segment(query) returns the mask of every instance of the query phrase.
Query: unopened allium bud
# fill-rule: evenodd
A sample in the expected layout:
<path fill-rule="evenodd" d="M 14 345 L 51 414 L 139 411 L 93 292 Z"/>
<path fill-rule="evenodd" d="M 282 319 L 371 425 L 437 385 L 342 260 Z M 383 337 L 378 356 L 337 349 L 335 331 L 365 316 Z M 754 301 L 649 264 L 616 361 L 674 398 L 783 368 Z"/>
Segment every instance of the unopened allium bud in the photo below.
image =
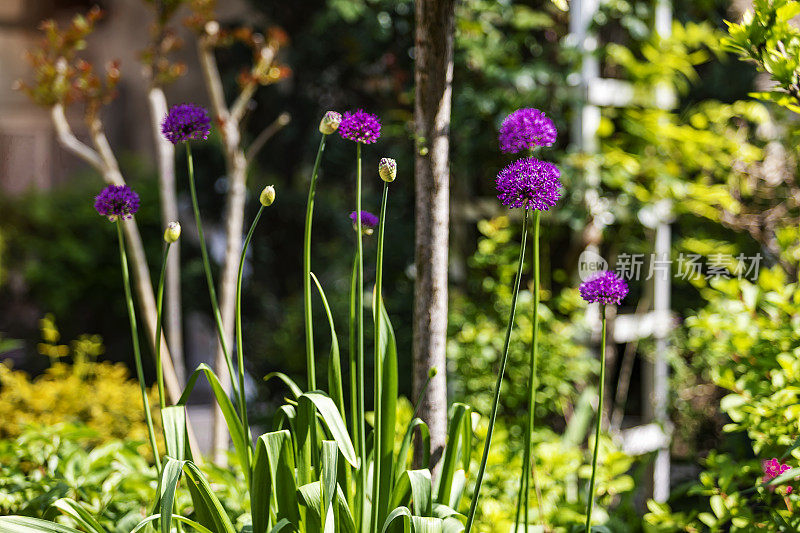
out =
<path fill-rule="evenodd" d="M 274 202 L 276 195 L 274 186 L 270 185 L 264 188 L 261 193 L 259 199 L 260 202 L 263 206 L 268 207 Z"/>
<path fill-rule="evenodd" d="M 333 111 L 327 111 L 320 122 L 319 129 L 320 132 L 325 135 L 329 135 L 337 131 L 342 120 L 342 116 L 340 113 Z"/>
<path fill-rule="evenodd" d="M 438 371 L 437 367 L 431 367 L 428 373 L 428 377 L 432 379 L 434 377 L 437 375 Z"/>
<path fill-rule="evenodd" d="M 174 221 L 169 223 L 164 233 L 164 238 L 165 242 L 171 244 L 175 242 L 180 238 L 181 232 L 181 225 L 177 222 Z"/>
<path fill-rule="evenodd" d="M 379 163 L 379 173 L 382 180 L 388 183 L 394 181 L 396 177 L 397 165 L 396 160 L 389 158 L 382 158 Z"/>

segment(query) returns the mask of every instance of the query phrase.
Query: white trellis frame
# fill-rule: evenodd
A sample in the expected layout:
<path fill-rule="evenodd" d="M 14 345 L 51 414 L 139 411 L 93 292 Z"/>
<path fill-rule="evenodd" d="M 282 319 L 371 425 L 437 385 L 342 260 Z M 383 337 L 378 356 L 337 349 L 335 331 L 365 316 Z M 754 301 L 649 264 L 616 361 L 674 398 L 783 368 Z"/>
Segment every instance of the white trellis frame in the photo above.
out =
<path fill-rule="evenodd" d="M 670 490 L 670 454 L 671 428 L 668 416 L 668 389 L 669 371 L 666 359 L 667 339 L 671 323 L 670 312 L 671 271 L 656 271 L 653 279 L 653 311 L 644 315 L 617 315 L 613 336 L 614 341 L 621 343 L 651 337 L 655 340 L 655 352 L 651 360 L 644 365 L 643 374 L 644 401 L 646 408 L 644 424 L 620 432 L 624 451 L 631 454 L 656 453 L 649 495 L 659 502 L 667 501 Z M 597 131 L 600 124 L 602 107 L 623 107 L 632 103 L 634 92 L 630 84 L 621 80 L 600 78 L 600 62 L 595 53 L 598 43 L 597 36 L 591 32 L 589 26 L 602 0 L 570 0 L 570 34 L 582 53 L 579 87 L 583 97 L 572 128 L 574 145 L 582 152 L 591 153 L 598 151 Z M 584 200 L 591 217 L 592 230 L 599 232 L 613 219 L 600 195 L 600 176 L 597 167 L 587 166 L 584 177 L 586 189 Z M 656 215 L 655 226 L 654 260 L 670 261 L 671 210 L 666 203 L 653 210 Z M 655 0 L 654 31 L 663 37 L 671 35 L 672 9 L 670 0 Z M 667 87 L 654 87 L 653 105 L 660 108 L 674 108 L 675 97 Z M 597 253 L 597 248 L 590 245 L 589 249 Z"/>

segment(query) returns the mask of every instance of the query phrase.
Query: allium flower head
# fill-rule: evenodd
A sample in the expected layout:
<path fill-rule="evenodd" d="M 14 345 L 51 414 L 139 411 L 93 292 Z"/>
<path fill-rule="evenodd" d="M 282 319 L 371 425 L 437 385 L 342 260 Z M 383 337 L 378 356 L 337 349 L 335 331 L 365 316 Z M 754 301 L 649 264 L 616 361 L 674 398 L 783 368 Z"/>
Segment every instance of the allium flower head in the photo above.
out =
<path fill-rule="evenodd" d="M 169 223 L 165 229 L 164 236 L 164 241 L 170 244 L 177 242 L 180 237 L 181 233 L 181 227 L 179 223 L 175 221 Z"/>
<path fill-rule="evenodd" d="M 114 186 L 116 185 L 109 185 L 100 192 L 95 198 L 94 208 L 100 215 L 108 217 L 112 221 L 116 221 L 117 217 L 130 218 L 138 211 L 140 200 L 138 194 L 126 185 Z"/>
<path fill-rule="evenodd" d="M 505 118 L 500 128 L 499 135 L 500 150 L 505 153 L 518 153 L 525 150 L 530 150 L 537 146 L 550 146 L 556 141 L 557 130 L 552 121 L 542 111 L 532 108 L 524 108 L 513 112 Z"/>
<path fill-rule="evenodd" d="M 762 462 L 762 466 L 765 474 L 763 478 L 764 483 L 768 482 L 773 479 L 791 469 L 791 467 L 787 464 L 783 464 L 776 458 L 775 458 Z M 792 491 L 792 486 L 786 486 L 786 494 L 790 494 Z M 774 490 L 774 486 L 769 487 Z"/>
<path fill-rule="evenodd" d="M 345 139 L 366 144 L 371 144 L 377 141 L 380 136 L 381 124 L 377 116 L 363 111 L 362 109 L 355 112 L 345 112 L 338 129 L 341 136 Z"/>
<path fill-rule="evenodd" d="M 375 227 L 377 227 L 379 223 L 379 218 L 370 212 L 361 210 L 361 223 L 362 233 L 366 235 L 371 235 Z M 358 216 L 356 211 L 352 211 L 349 216 L 353 224 L 354 229 L 358 232 Z"/>
<path fill-rule="evenodd" d="M 342 116 L 340 113 L 333 111 L 327 111 L 321 120 L 319 127 L 319 131 L 325 135 L 329 135 L 333 133 L 338 129 L 340 124 L 342 120 Z"/>
<path fill-rule="evenodd" d="M 274 186 L 270 185 L 264 188 L 260 194 L 259 198 L 259 202 L 265 207 L 269 207 L 275 200 L 276 196 L 276 192 Z"/>
<path fill-rule="evenodd" d="M 171 107 L 168 113 L 162 122 L 161 127 L 162 135 L 169 141 L 175 144 L 192 140 L 206 140 L 210 132 L 211 122 L 207 111 L 202 107 L 192 104 L 180 104 Z"/>
<path fill-rule="evenodd" d="M 551 163 L 533 158 L 523 158 L 512 163 L 501 170 L 496 179 L 497 195 L 502 204 L 509 208 L 522 208 L 546 211 L 553 207 L 561 196 L 560 189 L 562 185 L 559 180 L 560 172 L 556 166 Z"/>
<path fill-rule="evenodd" d="M 391 182 L 395 180 L 396 176 L 397 168 L 397 164 L 395 160 L 390 158 L 382 158 L 379 163 L 379 174 L 382 180 L 386 182 Z"/>
<path fill-rule="evenodd" d="M 614 272 L 610 271 L 603 271 L 594 275 L 580 285 L 579 289 L 581 297 L 588 303 L 615 304 L 619 304 L 629 292 L 628 284 Z"/>

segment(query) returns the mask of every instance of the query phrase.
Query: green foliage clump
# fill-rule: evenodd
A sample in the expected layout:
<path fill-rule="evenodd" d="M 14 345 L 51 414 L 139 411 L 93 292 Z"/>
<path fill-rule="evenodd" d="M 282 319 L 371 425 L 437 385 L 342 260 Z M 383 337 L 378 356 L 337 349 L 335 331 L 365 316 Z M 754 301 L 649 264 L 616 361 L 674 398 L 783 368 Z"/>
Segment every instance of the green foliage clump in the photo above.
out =
<path fill-rule="evenodd" d="M 493 384 L 496 377 L 494 368 L 501 353 L 505 323 L 509 313 L 517 250 L 508 243 L 518 241 L 519 228 L 505 215 L 478 223 L 481 235 L 476 252 L 470 259 L 471 278 L 465 290 L 454 293 L 449 319 L 450 327 L 448 354 L 452 367 L 458 379 L 451 382 L 458 396 L 481 412 L 490 410 Z M 590 376 L 596 374 L 598 365 L 581 342 L 589 332 L 580 327 L 581 321 L 578 311 L 582 309 L 576 291 L 566 291 L 557 297 L 544 293 L 540 310 L 540 362 L 537 407 L 542 411 L 539 416 L 555 413 L 563 414 L 566 406 L 575 402 L 578 393 L 586 384 Z M 529 365 L 532 328 L 531 291 L 527 284 L 519 293 L 516 326 L 512 332 L 507 375 L 501 399 L 501 407 L 506 416 L 522 415 L 521 410 L 527 406 L 527 382 L 530 372 Z"/>
<path fill-rule="evenodd" d="M 650 512 L 645 518 L 650 531 L 696 531 L 708 528 L 712 531 L 751 531 L 754 526 L 771 531 L 782 531 L 788 521 L 796 531 L 800 523 L 792 511 L 800 502 L 797 492 L 786 495 L 781 487 L 774 489 L 759 487 L 763 478 L 762 462 L 774 457 L 796 469 L 800 460 L 800 417 L 798 380 L 800 376 L 800 347 L 797 343 L 797 333 L 800 329 L 800 290 L 779 267 L 761 270 L 757 281 L 732 279 L 716 281 L 702 291 L 709 304 L 686 322 L 687 347 L 691 352 L 688 365 L 694 373 L 712 382 L 726 393 L 719 406 L 731 421 L 722 429 L 734 437 L 746 437 L 747 449 L 711 453 L 703 462 L 704 469 L 697 483 L 673 496 L 672 506 L 650 503 Z"/>

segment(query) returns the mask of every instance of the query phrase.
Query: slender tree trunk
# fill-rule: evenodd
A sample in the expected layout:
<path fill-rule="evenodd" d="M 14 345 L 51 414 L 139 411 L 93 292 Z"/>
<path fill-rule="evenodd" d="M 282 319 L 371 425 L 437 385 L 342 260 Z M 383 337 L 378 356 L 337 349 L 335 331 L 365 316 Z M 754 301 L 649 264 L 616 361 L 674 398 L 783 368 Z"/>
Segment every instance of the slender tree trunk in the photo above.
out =
<path fill-rule="evenodd" d="M 220 298 L 219 302 L 226 342 L 229 350 L 234 351 L 233 336 L 235 297 L 239 255 L 241 251 L 246 193 L 246 170 L 247 162 L 241 149 L 237 147 L 230 147 L 227 154 L 229 182 L 229 188 L 226 201 L 225 214 L 226 254 L 220 281 Z M 228 430 L 219 407 L 215 410 L 214 431 L 214 455 L 216 464 L 224 464 L 226 451 L 228 446 Z M 222 386 L 229 391 L 231 386 L 231 378 L 228 374 L 223 352 L 220 347 L 217 352 L 215 363 Z"/>
<path fill-rule="evenodd" d="M 449 164 L 449 136 L 453 66 L 454 14 L 455 0 L 416 0 L 415 76 L 415 127 L 417 142 L 415 162 L 416 221 L 415 250 L 416 272 L 413 343 L 414 363 L 414 396 L 418 397 L 428 378 L 429 369 L 436 367 L 439 373 L 432 379 L 421 405 L 420 416 L 429 425 L 434 469 L 446 443 L 447 423 L 446 346 L 448 300 Z"/>
<path fill-rule="evenodd" d="M 170 221 L 179 221 L 176 186 L 174 155 L 174 145 L 161 136 L 160 125 L 167 112 L 167 100 L 161 87 L 151 87 L 148 97 L 156 151 L 160 193 L 162 226 L 165 227 Z M 180 241 L 171 244 L 171 252 L 168 258 L 165 285 L 164 320 L 167 339 L 176 375 L 181 383 L 185 383 L 186 371 L 183 350 L 182 317 L 180 278 Z"/>

